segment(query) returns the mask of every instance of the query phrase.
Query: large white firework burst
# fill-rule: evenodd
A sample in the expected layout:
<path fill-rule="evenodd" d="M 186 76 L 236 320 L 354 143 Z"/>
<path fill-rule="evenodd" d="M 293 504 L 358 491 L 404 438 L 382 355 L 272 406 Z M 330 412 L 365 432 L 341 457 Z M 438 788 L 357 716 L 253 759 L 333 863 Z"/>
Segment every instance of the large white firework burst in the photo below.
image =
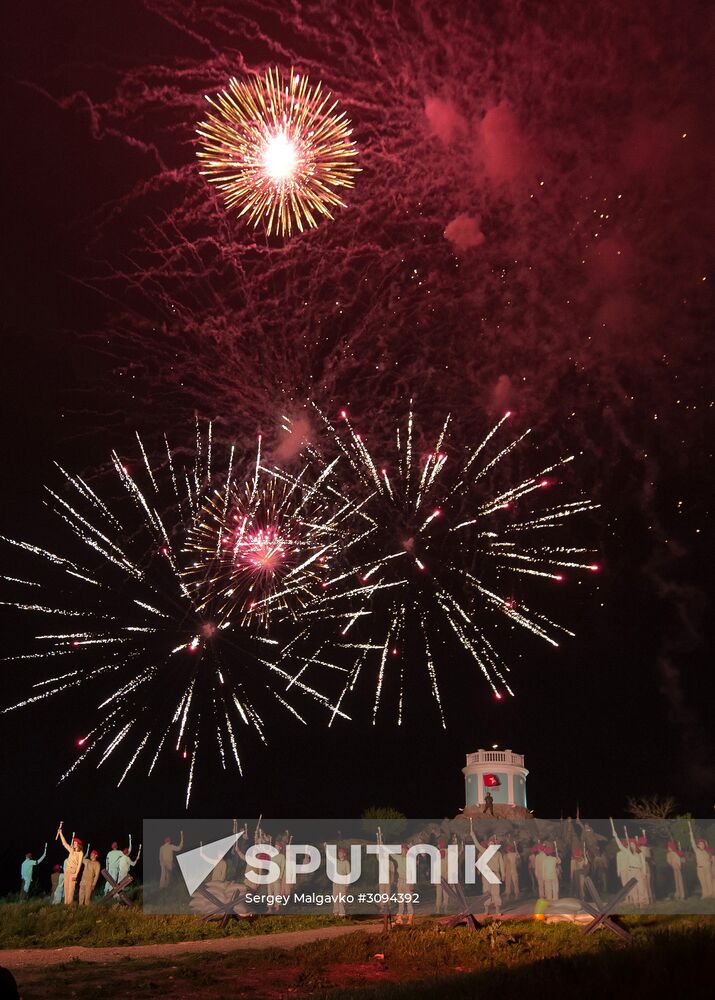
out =
<path fill-rule="evenodd" d="M 172 752 L 186 762 L 186 800 L 188 805 L 199 748 L 212 744 L 224 769 L 231 761 L 243 772 L 238 739 L 245 730 L 267 743 L 268 713 L 277 707 L 305 723 L 307 718 L 294 705 L 295 695 L 335 713 L 337 707 L 306 680 L 306 659 L 316 663 L 309 630 L 267 631 L 267 613 L 259 621 L 236 612 L 236 605 L 221 599 L 210 576 L 190 584 L 187 560 L 195 557 L 185 545 L 207 500 L 217 489 L 230 498 L 234 484 L 234 448 L 215 475 L 211 424 L 204 436 L 197 423 L 195 453 L 187 463 L 167 445 L 162 461 L 151 462 L 137 434 L 139 454 L 135 469 L 114 452 L 110 480 L 101 485 L 59 468 L 67 489 L 48 488 L 49 506 L 69 531 L 70 555 L 65 554 L 57 531 L 58 550 L 2 536 L 4 541 L 29 558 L 42 560 L 45 568 L 35 578 L 5 577 L 6 582 L 32 596 L 1 602 L 51 624 L 36 631 L 32 650 L 10 658 L 25 667 L 40 666 L 44 672 L 24 697 L 2 710 L 8 712 L 89 684 L 99 692 L 94 716 L 77 742 L 80 754 L 65 776 L 92 753 L 100 766 L 125 750 L 119 785 L 136 766 L 151 774 L 163 752 Z M 288 667 L 300 655 L 300 678 Z M 286 521 L 286 528 L 298 538 L 300 530 Z"/>
<path fill-rule="evenodd" d="M 335 647 L 353 656 L 337 706 L 353 691 L 362 672 L 376 678 L 371 718 L 375 723 L 388 680 L 393 680 L 397 696 L 397 722 L 402 721 L 405 692 L 415 679 L 416 663 L 408 663 L 401 649 L 419 647 L 443 726 L 445 719 L 439 685 L 437 643 L 451 635 L 487 680 L 497 699 L 513 692 L 506 678 L 509 654 L 499 645 L 498 624 L 514 625 L 554 647 L 571 631 L 514 595 L 516 580 L 559 584 L 567 571 L 594 572 L 599 569 L 588 546 L 562 544 L 554 536 L 571 518 L 599 507 L 586 497 L 545 505 L 542 498 L 574 456 L 566 456 L 523 478 L 508 479 L 506 458 L 529 440 L 530 428 L 498 448 L 493 447 L 512 416 L 508 411 L 477 446 L 462 452 L 449 438 L 450 416 L 446 419 L 431 449 L 418 453 L 412 404 L 404 427 L 396 428 L 396 453 L 390 467 L 377 460 L 345 411 L 340 412 L 342 428 L 338 429 L 321 413 L 335 450 L 342 457 L 339 486 L 352 499 L 362 530 L 353 531 L 348 545 L 351 567 L 342 578 L 348 599 L 360 609 L 360 617 L 348 621 Z M 328 462 L 315 447 L 312 455 L 323 467 Z"/>

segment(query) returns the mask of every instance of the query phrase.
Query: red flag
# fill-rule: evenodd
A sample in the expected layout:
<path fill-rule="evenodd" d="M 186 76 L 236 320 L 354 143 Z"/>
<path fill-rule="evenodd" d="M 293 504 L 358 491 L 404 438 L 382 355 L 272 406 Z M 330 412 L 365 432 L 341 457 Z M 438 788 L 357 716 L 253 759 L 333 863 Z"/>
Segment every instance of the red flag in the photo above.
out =
<path fill-rule="evenodd" d="M 484 786 L 489 787 L 495 787 L 500 786 L 501 783 L 498 777 L 493 774 L 489 773 L 483 775 L 483 782 Z"/>

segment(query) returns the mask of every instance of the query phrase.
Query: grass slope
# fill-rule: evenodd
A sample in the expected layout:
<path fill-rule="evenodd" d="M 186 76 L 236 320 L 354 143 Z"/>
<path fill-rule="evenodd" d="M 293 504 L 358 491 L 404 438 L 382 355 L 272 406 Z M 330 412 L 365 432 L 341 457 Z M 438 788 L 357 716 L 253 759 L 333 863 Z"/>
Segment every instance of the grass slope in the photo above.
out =
<path fill-rule="evenodd" d="M 127 908 L 120 905 L 96 905 L 85 907 L 48 906 L 43 903 L 28 902 L 22 904 L 0 903 L 0 949 L 29 948 L 55 948 L 77 945 L 92 947 L 167 943 L 214 938 L 293 931 L 326 926 L 339 922 L 335 918 L 318 915 L 295 915 L 267 916 L 231 921 L 223 931 L 217 921 L 203 922 L 195 915 L 179 916 L 147 915 L 138 907 Z"/>
<path fill-rule="evenodd" d="M 322 997 L 331 1000 L 398 1000 L 433 997 L 458 1000 L 489 995 L 508 1000 L 539 994 L 548 998 L 606 996 L 613 998 L 671 994 L 696 998 L 710 996 L 709 959 L 715 945 L 715 920 L 707 917 L 640 917 L 624 921 L 634 934 L 634 945 L 627 947 L 605 931 L 585 938 L 574 925 L 546 925 L 530 922 L 488 926 L 473 934 L 463 929 L 445 931 L 431 920 L 381 936 L 358 933 L 342 938 L 310 944 L 291 951 L 237 952 L 227 955 L 196 955 L 174 962 L 125 962 L 97 967 L 78 962 L 49 970 L 23 970 L 17 974 L 24 1000 L 47 1000 L 51 997 L 70 996 L 83 1000 L 102 996 L 138 1000 L 159 995 L 165 1000 L 191 996 L 192 1000 L 218 1000 L 227 996 L 277 999 L 288 995 Z"/>

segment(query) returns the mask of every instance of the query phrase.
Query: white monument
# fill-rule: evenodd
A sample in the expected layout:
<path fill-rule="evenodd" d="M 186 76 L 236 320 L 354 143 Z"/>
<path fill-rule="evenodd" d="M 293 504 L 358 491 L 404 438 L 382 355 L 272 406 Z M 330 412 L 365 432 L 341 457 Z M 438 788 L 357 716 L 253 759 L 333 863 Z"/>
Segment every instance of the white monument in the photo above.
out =
<path fill-rule="evenodd" d="M 494 815 L 501 818 L 527 818 L 530 814 L 527 807 L 526 790 L 526 778 L 529 772 L 524 766 L 524 756 L 509 749 L 504 750 L 494 747 L 490 749 L 481 749 L 466 755 L 466 765 L 463 769 L 465 780 L 465 805 L 464 814 L 475 816 L 484 814 L 485 797 L 487 793 L 492 795 Z"/>

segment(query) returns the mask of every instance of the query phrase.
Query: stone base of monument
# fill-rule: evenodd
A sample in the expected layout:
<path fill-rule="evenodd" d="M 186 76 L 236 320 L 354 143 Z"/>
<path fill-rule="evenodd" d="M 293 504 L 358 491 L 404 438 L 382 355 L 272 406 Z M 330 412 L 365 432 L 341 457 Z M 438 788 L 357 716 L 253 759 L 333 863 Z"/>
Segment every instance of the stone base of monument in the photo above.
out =
<path fill-rule="evenodd" d="M 527 820 L 532 819 L 532 814 L 529 809 L 521 806 L 505 804 L 501 804 L 493 803 L 493 818 L 511 820 Z M 470 817 L 474 820 L 479 819 L 492 819 L 490 812 L 485 813 L 483 805 L 468 805 L 458 817 L 454 818 L 458 820 L 463 817 L 468 821 Z"/>

